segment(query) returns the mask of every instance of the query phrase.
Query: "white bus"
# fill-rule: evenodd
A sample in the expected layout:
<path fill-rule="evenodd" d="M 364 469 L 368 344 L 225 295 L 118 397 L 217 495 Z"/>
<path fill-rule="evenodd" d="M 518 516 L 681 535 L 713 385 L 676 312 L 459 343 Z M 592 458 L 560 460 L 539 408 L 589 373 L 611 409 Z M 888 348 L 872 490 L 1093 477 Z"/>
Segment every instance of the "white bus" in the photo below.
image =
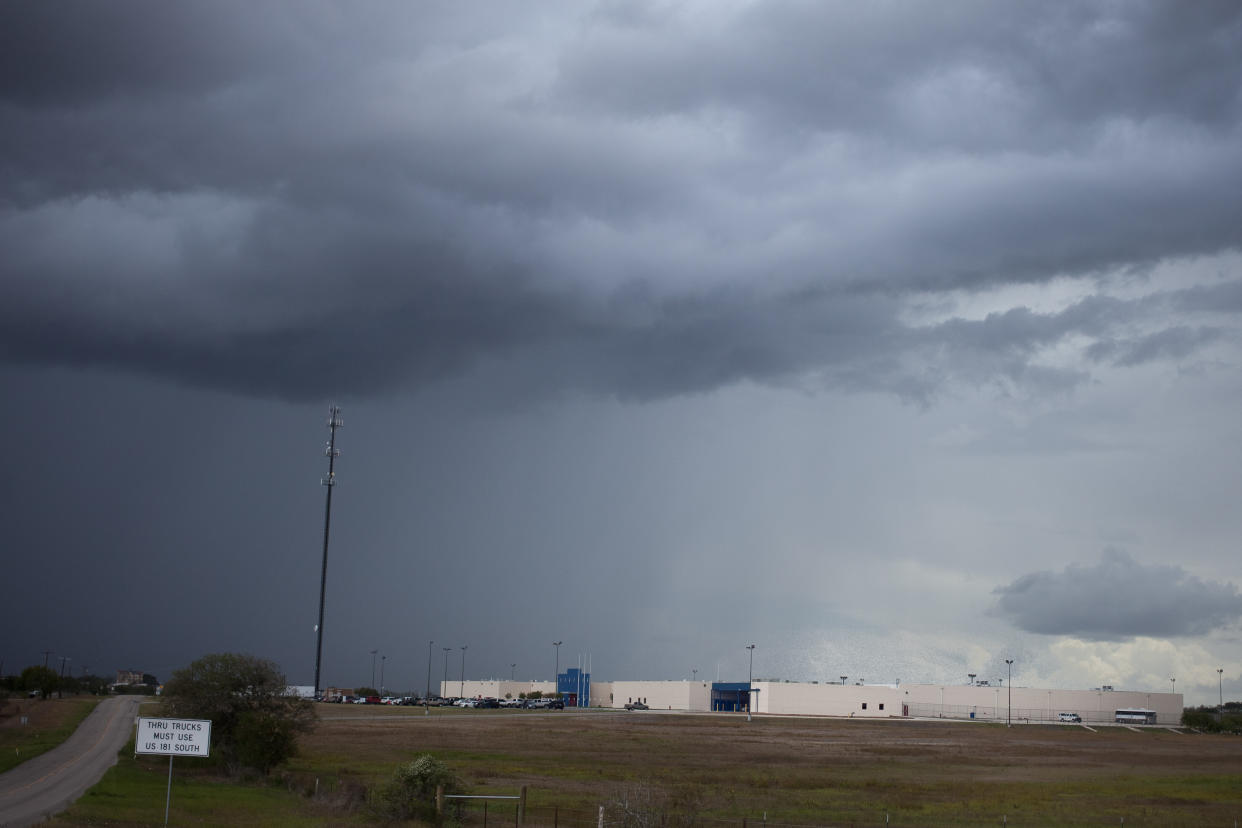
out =
<path fill-rule="evenodd" d="M 1155 711 L 1141 708 L 1135 708 L 1133 709 L 1119 709 L 1115 710 L 1115 722 L 1122 724 L 1157 724 L 1157 715 Z"/>

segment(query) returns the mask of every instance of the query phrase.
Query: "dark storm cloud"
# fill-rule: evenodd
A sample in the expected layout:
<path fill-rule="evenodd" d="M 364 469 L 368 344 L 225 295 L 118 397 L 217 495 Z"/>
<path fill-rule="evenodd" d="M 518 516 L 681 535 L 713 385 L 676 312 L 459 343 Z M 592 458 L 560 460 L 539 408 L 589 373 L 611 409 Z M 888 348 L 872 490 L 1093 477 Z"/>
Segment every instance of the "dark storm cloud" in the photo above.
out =
<path fill-rule="evenodd" d="M 1097 565 L 1071 565 L 1059 572 L 1037 572 L 1022 576 L 1009 585 L 994 590 L 998 597 L 994 612 L 1024 631 L 1049 635 L 1069 635 L 1088 639 L 1117 640 L 1141 636 L 1157 637 L 1199 635 L 1236 623 L 1242 616 L 1242 597 L 1234 585 L 1200 580 L 1176 565 L 1143 565 L 1121 550 L 1107 549 Z"/>
<path fill-rule="evenodd" d="M 135 3 L 5 5 L 0 13 L 0 246 L 0 354 L 11 361 L 109 365 L 206 386 L 295 398 L 391 390 L 504 369 L 530 390 L 586 389 L 630 397 L 677 395 L 748 380 L 764 383 L 815 382 L 927 400 L 945 382 L 1007 380 L 1042 387 L 1075 385 L 1085 372 L 1038 364 L 1040 350 L 1082 334 L 1091 360 L 1119 365 L 1184 358 L 1226 336 L 1225 327 L 1179 318 L 1157 326 L 1143 304 L 1100 296 L 1053 315 L 1017 308 L 985 318 L 915 328 L 900 321 L 905 291 L 981 288 L 1222 253 L 1242 246 L 1241 17 L 1234 4 L 1172 4 L 904 7 L 780 3 L 707 12 L 632 4 L 533 6 L 518 13 L 456 5 L 364 5 L 347 16 L 334 4 Z M 1165 306 L 1184 314 L 1240 311 L 1201 292 Z"/>

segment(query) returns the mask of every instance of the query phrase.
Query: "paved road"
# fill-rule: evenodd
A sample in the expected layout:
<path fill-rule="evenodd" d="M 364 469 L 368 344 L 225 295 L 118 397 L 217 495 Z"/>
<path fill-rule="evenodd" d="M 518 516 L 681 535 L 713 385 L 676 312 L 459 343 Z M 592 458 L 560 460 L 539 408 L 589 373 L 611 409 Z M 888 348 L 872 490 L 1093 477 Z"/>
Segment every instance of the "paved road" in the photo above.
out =
<path fill-rule="evenodd" d="M 0 775 L 0 825 L 4 828 L 32 825 L 66 808 L 102 777 L 106 770 L 116 763 L 118 753 L 130 736 L 142 696 L 119 696 L 106 699 L 86 718 L 69 739 L 59 746 Z"/>

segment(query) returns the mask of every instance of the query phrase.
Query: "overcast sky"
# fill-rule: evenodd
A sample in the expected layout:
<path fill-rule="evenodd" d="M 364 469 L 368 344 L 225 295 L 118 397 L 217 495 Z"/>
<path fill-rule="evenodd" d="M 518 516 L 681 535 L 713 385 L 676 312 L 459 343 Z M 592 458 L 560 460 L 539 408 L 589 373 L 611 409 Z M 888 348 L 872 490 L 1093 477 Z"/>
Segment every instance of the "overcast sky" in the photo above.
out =
<path fill-rule="evenodd" d="M 597 678 L 745 678 L 752 641 L 756 677 L 941 683 L 1000 677 L 1012 657 L 1017 685 L 1181 691 L 1194 704 L 1242 691 L 1242 8 L 1233 2 L 970 3 L 684 2 L 440 3 L 28 2 L 0 4 L 0 375 L 5 391 L 0 654 L 5 672 L 65 655 L 68 670 L 170 672 L 209 651 L 245 651 L 276 660 L 294 683 L 312 683 L 323 531 L 328 405 L 342 406 L 324 629 L 323 685 L 369 684 L 376 649 L 390 689 L 421 689 L 431 674 L 470 677 L 550 678 L 554 669 L 588 657 Z"/>

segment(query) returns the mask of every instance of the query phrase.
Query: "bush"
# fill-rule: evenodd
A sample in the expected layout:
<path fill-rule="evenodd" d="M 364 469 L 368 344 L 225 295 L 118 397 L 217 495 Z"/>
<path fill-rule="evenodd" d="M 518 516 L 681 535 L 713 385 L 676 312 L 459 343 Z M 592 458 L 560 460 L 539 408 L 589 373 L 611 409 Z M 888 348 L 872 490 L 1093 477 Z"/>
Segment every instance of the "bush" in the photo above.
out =
<path fill-rule="evenodd" d="M 298 729 L 293 721 L 270 712 L 248 711 L 240 715 L 234 736 L 236 758 L 242 766 L 254 769 L 265 775 L 286 759 L 296 755 Z"/>
<path fill-rule="evenodd" d="M 165 687 L 170 713 L 178 717 L 212 720 L 212 754 L 218 754 L 228 769 L 252 768 L 265 774 L 281 762 L 295 754 L 297 735 L 310 730 L 313 725 L 314 713 L 310 701 L 286 694 L 286 678 L 272 662 L 251 656 L 225 653 L 205 656 L 184 669 L 176 672 Z"/>
<path fill-rule="evenodd" d="M 388 783 L 378 790 L 372 800 L 373 808 L 381 817 L 397 820 L 419 819 L 425 821 L 435 821 L 435 800 L 437 787 L 443 786 L 445 794 L 460 791 L 460 782 L 447 765 L 429 753 L 419 754 L 413 761 L 397 767 Z"/>
<path fill-rule="evenodd" d="M 640 781 L 618 789 L 604 806 L 609 824 L 623 828 L 688 828 L 696 823 L 702 804 L 697 794 L 689 791 L 667 792 L 650 781 Z"/>
<path fill-rule="evenodd" d="M 1211 733 L 1226 732 L 1235 732 L 1242 728 L 1242 716 L 1229 711 L 1229 705 L 1225 705 L 1226 709 L 1222 719 L 1217 707 L 1202 707 L 1185 709 L 1180 723 L 1184 726 Z"/>

